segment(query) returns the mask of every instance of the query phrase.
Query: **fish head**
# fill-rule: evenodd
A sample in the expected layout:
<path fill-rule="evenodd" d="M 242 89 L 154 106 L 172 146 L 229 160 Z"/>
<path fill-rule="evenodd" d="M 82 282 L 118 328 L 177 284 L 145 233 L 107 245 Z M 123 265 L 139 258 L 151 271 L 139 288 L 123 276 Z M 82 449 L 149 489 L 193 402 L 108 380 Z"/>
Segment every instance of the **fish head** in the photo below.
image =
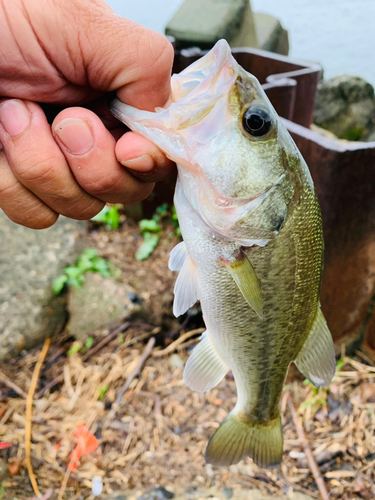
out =
<path fill-rule="evenodd" d="M 241 240 L 243 233 L 249 234 L 249 217 L 261 218 L 265 200 L 279 193 L 282 214 L 272 214 L 273 223 L 262 231 L 258 231 L 253 240 L 265 240 L 277 232 L 287 210 L 287 204 L 279 192 L 283 190 L 290 173 L 286 157 L 290 154 L 299 155 L 296 147 L 256 78 L 245 70 L 236 62 L 226 41 L 221 39 L 206 55 L 189 66 L 179 74 L 172 76 L 171 85 L 172 89 L 171 102 L 167 108 L 157 108 L 154 113 L 135 109 L 116 100 L 111 108 L 114 115 L 135 131 L 151 140 L 172 160 L 177 163 L 185 194 L 192 206 L 213 229 L 226 237 Z"/>

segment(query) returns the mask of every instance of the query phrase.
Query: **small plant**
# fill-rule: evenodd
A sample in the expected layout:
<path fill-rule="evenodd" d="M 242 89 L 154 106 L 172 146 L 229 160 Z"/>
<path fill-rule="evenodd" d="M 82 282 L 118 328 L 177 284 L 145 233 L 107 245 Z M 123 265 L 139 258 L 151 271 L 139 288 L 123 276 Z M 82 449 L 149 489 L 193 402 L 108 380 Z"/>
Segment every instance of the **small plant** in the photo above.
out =
<path fill-rule="evenodd" d="M 91 336 L 86 339 L 84 344 L 87 349 L 91 348 L 94 342 L 94 337 Z"/>
<path fill-rule="evenodd" d="M 102 400 L 104 399 L 107 392 L 109 388 L 109 385 L 106 385 L 101 387 L 100 386 L 98 396 L 98 400 Z"/>
<path fill-rule="evenodd" d="M 180 237 L 181 237 L 181 230 L 179 226 L 179 223 L 177 214 L 174 204 L 172 207 L 172 221 L 175 226 L 175 234 Z"/>
<path fill-rule="evenodd" d="M 315 387 L 308 379 L 305 379 L 303 383 L 310 388 L 312 392 L 312 396 L 300 405 L 299 409 L 305 409 L 312 406 L 317 406 L 321 405 L 324 406 L 328 403 L 326 401 L 330 383 L 327 387 L 323 387 L 319 388 Z M 339 358 L 336 364 L 336 372 L 342 369 L 344 362 L 343 358 Z"/>
<path fill-rule="evenodd" d="M 106 205 L 96 216 L 91 219 L 93 221 L 99 223 L 105 224 L 106 230 L 117 230 L 119 227 L 120 217 L 117 205 L 109 206 Z"/>
<path fill-rule="evenodd" d="M 114 267 L 106 260 L 98 256 L 98 250 L 90 248 L 83 251 L 74 266 L 65 267 L 62 274 L 53 282 L 53 292 L 57 295 L 62 291 L 65 286 L 73 286 L 78 289 L 80 289 L 84 282 L 84 274 L 89 271 L 98 272 L 104 277 L 112 277 L 115 273 Z"/>
<path fill-rule="evenodd" d="M 79 341 L 75 341 L 77 342 L 73 342 L 70 348 L 67 353 L 67 356 L 70 357 L 82 350 L 83 346 L 81 342 Z"/>
<path fill-rule="evenodd" d="M 166 202 L 156 209 L 152 219 L 142 219 L 139 223 L 140 232 L 144 239 L 143 242 L 136 252 L 136 260 L 141 261 L 147 259 L 154 251 L 159 241 L 162 234 L 161 219 L 170 218 L 175 226 L 175 234 L 181 237 L 180 227 L 179 229 L 177 214 L 173 205 L 171 212 Z"/>

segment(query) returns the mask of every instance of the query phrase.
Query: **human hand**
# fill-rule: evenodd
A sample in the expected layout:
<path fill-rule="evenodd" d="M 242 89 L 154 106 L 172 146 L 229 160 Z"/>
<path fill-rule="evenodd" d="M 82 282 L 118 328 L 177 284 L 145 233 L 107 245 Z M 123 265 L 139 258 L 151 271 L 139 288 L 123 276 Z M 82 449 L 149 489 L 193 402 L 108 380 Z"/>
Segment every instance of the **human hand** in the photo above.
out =
<path fill-rule="evenodd" d="M 121 100 L 136 107 L 149 110 L 165 105 L 169 97 L 173 48 L 165 37 L 119 16 L 101 0 L 67 0 L 60 2 L 49 0 L 4 0 L 0 6 L 0 132 L 0 206 L 9 218 L 15 222 L 35 229 L 47 228 L 54 223 L 60 214 L 77 219 L 89 219 L 98 213 L 106 202 L 136 203 L 149 195 L 156 181 L 173 169 L 173 165 L 158 148 L 145 139 L 131 132 L 124 134 L 124 128 L 110 115 L 107 103 L 108 93 L 115 91 Z M 42 108 L 38 103 L 47 103 L 64 108 L 55 118 L 51 127 Z"/>

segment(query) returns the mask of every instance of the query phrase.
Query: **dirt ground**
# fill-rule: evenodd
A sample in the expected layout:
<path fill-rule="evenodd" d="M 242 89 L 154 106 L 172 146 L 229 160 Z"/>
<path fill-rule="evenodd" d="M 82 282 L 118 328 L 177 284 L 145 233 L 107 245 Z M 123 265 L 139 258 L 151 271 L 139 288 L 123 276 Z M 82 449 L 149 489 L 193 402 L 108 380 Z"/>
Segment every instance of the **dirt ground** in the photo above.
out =
<path fill-rule="evenodd" d="M 305 493 L 314 498 L 321 498 L 291 415 L 289 400 L 293 401 L 311 449 L 332 499 L 371 499 L 375 496 L 375 365 L 360 353 L 352 360 L 345 356 L 333 381 L 328 388 L 317 391 L 292 371 L 284 390 L 281 407 L 284 435 L 284 461 L 278 469 L 261 470 L 249 459 L 228 468 L 206 466 L 204 452 L 208 439 L 237 401 L 235 384 L 230 374 L 214 389 L 203 395 L 185 388 L 182 378 L 183 366 L 199 337 L 203 325 L 199 313 L 177 321 L 171 317 L 172 294 L 175 277 L 167 268 L 168 253 L 178 241 L 172 225 L 166 222 L 160 244 L 149 260 L 136 263 L 134 253 L 140 241 L 137 225 L 125 217 L 119 231 L 93 231 L 90 243 L 122 271 L 121 280 L 132 284 L 149 314 L 148 318 L 124 320 L 123 331 L 117 333 L 104 328 L 95 336 L 93 344 L 72 355 L 67 355 L 73 341 L 68 330 L 53 339 L 39 377 L 33 405 L 31 459 L 37 482 L 42 493 L 52 487 L 54 500 L 65 489 L 64 499 L 92 499 L 92 479 L 96 476 L 102 477 L 104 494 L 131 489 L 140 490 L 159 485 L 173 491 L 204 486 L 258 488 L 269 494 L 285 494 L 294 491 Z M 34 494 L 29 482 L 25 459 L 26 400 L 0 380 L 0 441 L 11 443 L 10 448 L 0 449 L 0 458 L 8 467 L 10 474 L 3 482 L 3 498 L 7 500 L 32 498 Z M 24 393 L 28 392 L 32 375 L 42 349 L 38 348 L 0 370 Z M 98 440 L 98 446 L 93 452 L 83 455 L 77 467 L 70 472 L 71 454 L 77 444 L 74 435 L 79 425 L 84 425 Z M 142 365 L 139 375 L 134 375 L 146 348 L 150 354 Z M 114 402 L 127 381 L 126 391 L 118 407 Z M 100 348 L 96 348 L 109 335 L 112 340 Z M 57 380 L 55 386 L 43 393 L 43 388 Z M 155 346 L 149 343 L 154 335 L 156 339 Z"/>

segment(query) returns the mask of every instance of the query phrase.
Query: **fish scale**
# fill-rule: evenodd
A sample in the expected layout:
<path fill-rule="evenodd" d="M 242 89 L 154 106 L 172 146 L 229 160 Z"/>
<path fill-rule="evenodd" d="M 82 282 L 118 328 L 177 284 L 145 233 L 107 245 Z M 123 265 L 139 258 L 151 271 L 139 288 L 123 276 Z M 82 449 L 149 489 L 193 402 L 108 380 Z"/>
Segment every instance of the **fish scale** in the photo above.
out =
<path fill-rule="evenodd" d="M 320 308 L 319 295 L 323 261 L 323 237 L 320 210 L 309 170 L 290 136 L 255 78 L 240 67 L 231 55 L 229 45 L 221 39 L 212 50 L 181 73 L 172 77 L 172 104 L 166 109 L 157 109 L 155 113 L 137 110 L 116 100 L 112 105 L 112 112 L 132 129 L 151 140 L 178 164 L 178 178 L 174 200 L 184 242 L 171 251 L 170 268 L 179 272 L 175 287 L 174 313 L 178 316 L 199 300 L 207 330 L 187 361 L 184 374 L 185 383 L 194 390 L 205 391 L 214 388 L 231 369 L 237 388 L 237 404 L 210 439 L 206 452 L 207 463 L 229 466 L 249 456 L 261 467 L 276 466 L 282 459 L 283 444 L 279 405 L 284 382 L 290 363 L 294 361 L 301 372 L 316 386 L 327 385 L 335 373 L 335 358 L 331 335 Z"/>

